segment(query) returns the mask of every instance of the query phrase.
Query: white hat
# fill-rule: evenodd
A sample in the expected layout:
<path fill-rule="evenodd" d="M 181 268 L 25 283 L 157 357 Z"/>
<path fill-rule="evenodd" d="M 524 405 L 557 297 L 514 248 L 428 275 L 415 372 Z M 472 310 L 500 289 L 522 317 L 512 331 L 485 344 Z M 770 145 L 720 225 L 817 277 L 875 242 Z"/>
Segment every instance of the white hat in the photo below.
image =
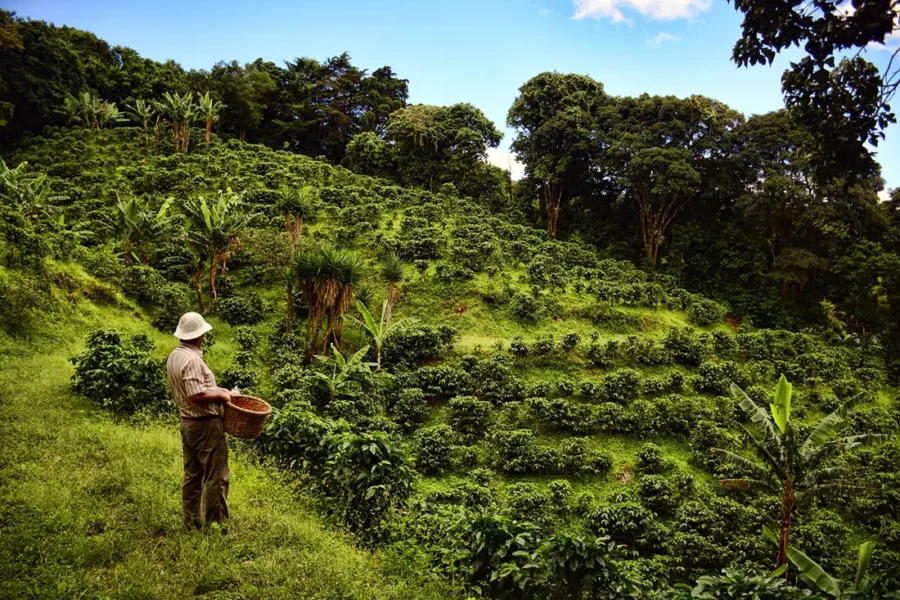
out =
<path fill-rule="evenodd" d="M 211 330 L 212 326 L 204 320 L 203 316 L 195 312 L 187 312 L 179 320 L 177 327 L 173 335 L 180 340 L 192 340 L 197 338 Z"/>

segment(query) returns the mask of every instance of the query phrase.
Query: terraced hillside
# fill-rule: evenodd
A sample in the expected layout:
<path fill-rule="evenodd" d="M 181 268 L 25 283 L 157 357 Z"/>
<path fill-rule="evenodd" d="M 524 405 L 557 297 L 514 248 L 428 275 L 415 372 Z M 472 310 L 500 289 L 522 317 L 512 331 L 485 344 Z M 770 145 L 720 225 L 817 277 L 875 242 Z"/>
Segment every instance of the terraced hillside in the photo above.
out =
<path fill-rule="evenodd" d="M 79 268 L 137 303 L 142 317 L 167 331 L 180 313 L 208 296 L 207 283 L 187 263 L 180 225 L 123 261 L 123 242 L 102 224 L 114 219 L 118 202 L 136 197 L 154 212 L 172 197 L 172 214 L 184 213 L 191 198 L 240 197 L 239 208 L 253 218 L 215 278 L 218 298 L 204 306 L 214 325 L 213 364 L 222 384 L 250 390 L 278 407 L 265 436 L 252 447 L 310 478 L 325 513 L 355 533 L 362 543 L 382 546 L 411 564 L 426 564 L 465 591 L 500 597 L 514 589 L 561 589 L 567 585 L 587 585 L 584 572 L 548 568 L 538 578 L 528 571 L 541 545 L 610 551 L 592 540 L 601 535 L 620 546 L 606 576 L 629 578 L 648 589 L 660 589 L 732 566 L 771 571 L 776 551 L 761 531 L 781 519 L 781 500 L 771 492 L 725 490 L 717 480 L 748 475 L 745 466 L 713 457 L 711 448 L 746 453 L 736 420 L 745 419 L 728 387 L 736 383 L 761 407 L 770 403 L 780 374 L 795 384 L 791 418 L 798 438 L 847 399 L 862 395 L 839 432 L 893 434 L 900 424 L 900 407 L 878 357 L 831 331 L 759 331 L 721 305 L 579 242 L 551 240 L 510 209 L 458 197 L 451 185 L 429 193 L 362 176 L 306 157 L 234 141 L 197 145 L 189 153 L 163 154 L 145 146 L 141 130 L 121 128 L 106 131 L 54 130 L 5 157 L 10 166 L 27 160 L 29 170 L 46 173 L 64 218 L 53 261 L 62 267 L 52 285 L 83 295 L 87 288 L 66 273 Z M 825 466 L 849 468 L 854 483 L 798 504 L 793 523 L 793 543 L 836 575 L 853 578 L 856 546 L 869 539 L 879 542 L 872 566 L 882 571 L 900 562 L 900 444 L 896 441 L 835 456 Z M 316 208 L 306 216 L 296 250 L 300 261 L 346 249 L 354 262 L 353 277 L 343 282 L 344 311 L 317 309 L 313 277 L 303 281 L 300 262 L 289 273 L 291 246 L 284 215 L 286 191 L 306 189 Z M 378 359 L 370 335 L 354 321 L 359 300 L 375 314 L 390 295 L 394 323 L 412 319 L 385 337 L 381 370 L 360 363 L 306 359 L 333 356 L 332 341 L 346 357 L 368 344 L 367 362 Z M 289 300 L 298 318 L 292 333 L 284 332 Z M 323 329 L 311 338 L 307 320 L 318 312 Z M 384 266 L 393 255 L 402 260 L 399 278 Z M 6 311 L 18 310 L 26 323 L 30 308 L 10 303 Z"/>

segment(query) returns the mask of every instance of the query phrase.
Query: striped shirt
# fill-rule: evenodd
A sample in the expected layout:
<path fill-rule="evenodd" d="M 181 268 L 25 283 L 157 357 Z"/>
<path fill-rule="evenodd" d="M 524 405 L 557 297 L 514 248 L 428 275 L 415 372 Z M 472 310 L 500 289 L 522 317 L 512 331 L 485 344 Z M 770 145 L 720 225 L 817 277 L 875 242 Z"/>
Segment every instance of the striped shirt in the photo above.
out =
<path fill-rule="evenodd" d="M 203 359 L 203 354 L 200 349 L 182 342 L 176 349 L 171 352 L 167 360 L 167 371 L 169 387 L 181 417 L 201 417 L 211 415 L 222 415 L 224 408 L 219 402 L 211 402 L 195 403 L 190 401 L 190 397 L 217 386 L 215 378 Z"/>

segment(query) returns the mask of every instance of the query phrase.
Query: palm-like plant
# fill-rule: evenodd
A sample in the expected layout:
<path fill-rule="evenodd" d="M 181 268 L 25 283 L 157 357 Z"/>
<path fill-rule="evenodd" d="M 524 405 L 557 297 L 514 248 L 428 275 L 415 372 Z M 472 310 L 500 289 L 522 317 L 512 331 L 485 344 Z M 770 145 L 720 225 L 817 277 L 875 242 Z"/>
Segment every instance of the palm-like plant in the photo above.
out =
<path fill-rule="evenodd" d="M 301 238 L 304 221 L 310 219 L 315 213 L 317 197 L 317 190 L 311 186 L 305 186 L 300 189 L 284 185 L 279 191 L 278 206 L 284 217 L 285 228 L 290 238 L 290 265 L 294 265 L 296 260 L 296 249 Z M 289 333 L 292 328 L 293 316 L 293 275 L 289 272 L 287 280 L 288 303 L 286 321 L 286 329 Z"/>
<path fill-rule="evenodd" d="M 198 110 L 200 118 L 204 121 L 205 129 L 204 140 L 206 144 L 210 144 L 212 130 L 219 122 L 222 110 L 227 106 L 223 103 L 212 98 L 208 90 L 204 95 L 199 97 L 199 101 Z"/>
<path fill-rule="evenodd" d="M 399 284 L 403 279 L 405 275 L 405 264 L 399 256 L 395 253 L 390 253 L 385 258 L 381 266 L 381 273 L 382 277 L 388 284 L 387 292 L 386 315 L 386 323 L 389 324 L 391 319 L 393 305 L 399 295 Z"/>
<path fill-rule="evenodd" d="M 173 94 L 166 91 L 164 95 L 164 102 L 156 102 L 156 107 L 163 119 L 173 130 L 175 152 L 187 152 L 190 139 L 190 125 L 196 120 L 198 107 L 194 104 L 193 93 L 188 92 L 182 95 L 177 93 Z"/>
<path fill-rule="evenodd" d="M 722 449 L 714 448 L 710 451 L 721 457 L 724 461 L 738 466 L 748 475 L 744 478 L 724 479 L 720 482 L 724 488 L 740 491 L 761 490 L 780 495 L 782 502 L 782 510 L 776 567 L 787 565 L 793 511 L 797 504 L 810 497 L 844 485 L 845 470 L 829 465 L 829 459 L 841 452 L 864 446 L 876 445 L 892 439 L 891 435 L 869 434 L 838 436 L 839 428 L 858 397 L 848 401 L 835 411 L 821 419 L 804 440 L 798 439 L 790 420 L 791 383 L 782 375 L 777 385 L 771 414 L 759 406 L 736 385 L 731 384 L 731 390 L 740 407 L 750 419 L 749 425 L 737 424 L 758 460 L 754 460 Z"/>
<path fill-rule="evenodd" d="M 143 126 L 145 137 L 145 146 L 149 147 L 149 136 L 150 128 L 154 121 L 154 117 L 158 115 L 157 107 L 151 102 L 140 99 L 136 99 L 133 105 L 128 105 L 129 114 L 132 119 Z"/>
<path fill-rule="evenodd" d="M 256 214 L 249 214 L 244 211 L 239 197 L 229 189 L 224 193 L 220 191 L 216 200 L 209 204 L 205 197 L 199 197 L 185 203 L 183 211 L 189 222 L 189 226 L 185 230 L 187 244 L 192 253 L 202 255 L 208 267 L 208 278 L 211 300 L 217 297 L 215 282 L 216 275 L 220 272 L 224 276 L 227 272 L 227 260 L 238 250 L 240 237 L 255 218 Z"/>
<path fill-rule="evenodd" d="M 324 372 L 314 372 L 314 376 L 325 384 L 329 390 L 329 402 L 340 396 L 353 395 L 358 389 L 359 384 L 351 377 L 356 373 L 361 372 L 370 374 L 372 363 L 364 362 L 363 359 L 370 346 L 365 346 L 349 357 L 345 357 L 332 343 L 333 358 L 317 354 L 316 358 L 330 368 L 330 373 Z"/>
<path fill-rule="evenodd" d="M 304 253 L 298 256 L 294 266 L 294 273 L 303 292 L 309 309 L 308 328 L 310 350 L 307 359 L 311 357 L 313 351 L 319 348 L 325 349 L 330 337 L 335 346 L 340 346 L 342 331 L 342 315 L 347 313 L 353 298 L 354 287 L 361 281 L 364 270 L 364 262 L 356 255 L 348 251 L 330 248 L 324 248 Z M 319 333 L 327 319 L 328 326 L 320 342 Z"/>
<path fill-rule="evenodd" d="M 126 266 L 132 264 L 132 260 L 136 258 L 145 264 L 149 263 L 153 243 L 161 238 L 173 228 L 177 217 L 169 213 L 173 201 L 171 197 L 165 200 L 158 211 L 151 210 L 148 205 L 133 197 L 124 202 L 117 194 L 117 203 L 113 211 L 102 216 L 101 221 L 105 229 L 120 239 L 123 245 L 124 261 Z"/>
<path fill-rule="evenodd" d="M 795 548 L 788 548 L 789 560 L 794 564 L 805 579 L 824 593 L 835 598 L 863 598 L 889 597 L 874 593 L 877 583 L 866 576 L 875 545 L 870 541 L 860 545 L 858 553 L 857 570 L 855 578 L 852 584 L 846 585 L 839 580 L 827 574 L 821 566 L 801 551 Z M 771 534 L 771 540 L 776 541 L 772 532 L 767 532 L 767 535 Z"/>
<path fill-rule="evenodd" d="M 85 91 L 80 93 L 77 97 L 68 94 L 64 100 L 63 111 L 68 117 L 69 124 L 80 124 L 86 127 L 99 129 L 108 124 L 112 124 L 123 120 L 116 104 L 107 102 Z"/>
<path fill-rule="evenodd" d="M 382 349 L 385 341 L 390 334 L 407 328 L 418 320 L 413 318 L 402 319 L 398 321 L 388 322 L 388 302 L 386 299 L 382 306 L 381 319 L 377 322 L 363 302 L 357 301 L 357 308 L 362 316 L 362 320 L 356 318 L 345 314 L 344 318 L 350 320 L 369 333 L 376 347 L 376 364 L 377 370 L 381 370 L 381 365 Z"/>
<path fill-rule="evenodd" d="M 47 174 L 28 172 L 27 162 L 20 163 L 17 167 L 10 169 L 0 157 L 0 199 L 6 207 L 13 207 L 27 219 L 32 222 L 39 217 L 50 216 L 55 210 L 56 203 L 66 200 L 66 196 L 53 193 L 47 179 Z"/>

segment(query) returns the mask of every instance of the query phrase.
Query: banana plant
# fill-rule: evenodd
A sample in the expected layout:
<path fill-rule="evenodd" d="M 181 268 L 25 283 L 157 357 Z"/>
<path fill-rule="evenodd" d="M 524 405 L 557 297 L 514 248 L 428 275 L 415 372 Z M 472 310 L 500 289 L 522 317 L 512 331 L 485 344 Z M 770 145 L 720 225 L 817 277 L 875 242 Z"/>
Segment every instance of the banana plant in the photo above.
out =
<path fill-rule="evenodd" d="M 737 424 L 757 460 L 718 448 L 710 449 L 726 463 L 734 464 L 746 473 L 746 477 L 720 480 L 721 485 L 727 489 L 738 491 L 762 490 L 781 496 L 782 510 L 776 568 L 787 565 L 789 558 L 790 536 L 795 507 L 806 499 L 845 486 L 848 474 L 845 468 L 829 466 L 829 459 L 840 453 L 862 446 L 872 446 L 892 440 L 893 436 L 880 434 L 838 435 L 839 428 L 861 395 L 849 400 L 836 410 L 819 421 L 805 439 L 798 439 L 790 419 L 792 386 L 782 374 L 777 385 L 774 400 L 768 412 L 759 406 L 736 385 L 731 384 L 731 391 L 742 411 L 749 417 L 750 424 Z"/>
<path fill-rule="evenodd" d="M 63 195 L 53 194 L 45 173 L 29 172 L 27 162 L 20 163 L 17 167 L 10 169 L 0 157 L 0 198 L 6 206 L 15 207 L 28 221 L 33 222 L 39 218 L 50 216 L 56 211 L 56 203 L 64 201 L 68 198 Z"/>
<path fill-rule="evenodd" d="M 331 343 L 333 357 L 317 355 L 316 359 L 330 367 L 331 373 L 316 371 L 313 375 L 325 384 L 329 393 L 329 402 L 340 396 L 351 396 L 357 393 L 359 389 L 359 383 L 351 377 L 356 374 L 361 373 L 370 374 L 373 363 L 362 361 L 370 347 L 365 346 L 347 358 Z"/>
<path fill-rule="evenodd" d="M 164 102 L 158 102 L 154 105 L 164 120 L 173 130 L 175 152 L 188 152 L 190 138 L 190 125 L 196 120 L 198 107 L 194 102 L 193 92 L 182 94 L 165 92 L 164 97 Z"/>
<path fill-rule="evenodd" d="M 224 192 L 220 191 L 215 201 L 211 203 L 204 197 L 197 197 L 184 204 L 183 211 L 191 225 L 184 230 L 187 246 L 193 253 L 203 255 L 209 269 L 208 276 L 211 300 L 217 297 L 215 282 L 217 273 L 227 275 L 227 261 L 239 248 L 241 235 L 250 226 L 257 215 L 244 212 L 240 198 L 229 189 Z"/>
<path fill-rule="evenodd" d="M 119 238 L 123 245 L 124 262 L 127 267 L 134 259 L 148 265 L 154 242 L 161 239 L 174 225 L 177 217 L 169 213 L 174 198 L 167 198 L 156 212 L 151 210 L 148 205 L 133 197 L 123 201 L 117 192 L 117 204 L 113 211 L 102 216 L 101 221 L 105 229 Z"/>
<path fill-rule="evenodd" d="M 391 322 L 388 321 L 388 302 L 386 299 L 382 306 L 381 318 L 377 322 L 363 302 L 357 301 L 357 308 L 363 318 L 362 320 L 356 318 L 349 315 L 344 315 L 344 318 L 353 322 L 368 332 L 376 346 L 376 354 L 377 358 L 376 363 L 377 371 L 381 369 L 382 348 L 386 340 L 391 333 L 409 328 L 409 326 L 417 322 L 417 319 L 409 318 Z"/>
<path fill-rule="evenodd" d="M 866 576 L 875 547 L 874 542 L 869 541 L 860 545 L 858 552 L 857 570 L 854 581 L 849 585 L 830 575 L 817 563 L 803 552 L 795 547 L 789 547 L 787 553 L 790 561 L 798 570 L 805 581 L 827 595 L 841 600 L 859 597 L 869 597 L 876 586 L 875 582 Z M 766 537 L 775 544 L 779 544 L 774 532 L 765 526 L 763 530 Z"/>
<path fill-rule="evenodd" d="M 136 99 L 133 105 L 128 105 L 129 113 L 132 119 L 143 126 L 145 141 L 145 146 L 149 148 L 149 132 L 154 120 L 158 113 L 157 108 L 153 103 L 142 99 Z"/>
<path fill-rule="evenodd" d="M 225 104 L 212 98 L 208 90 L 204 95 L 199 97 L 198 112 L 205 125 L 205 131 L 204 140 L 206 144 L 210 144 L 212 130 L 219 122 L 222 110 L 227 107 Z"/>

